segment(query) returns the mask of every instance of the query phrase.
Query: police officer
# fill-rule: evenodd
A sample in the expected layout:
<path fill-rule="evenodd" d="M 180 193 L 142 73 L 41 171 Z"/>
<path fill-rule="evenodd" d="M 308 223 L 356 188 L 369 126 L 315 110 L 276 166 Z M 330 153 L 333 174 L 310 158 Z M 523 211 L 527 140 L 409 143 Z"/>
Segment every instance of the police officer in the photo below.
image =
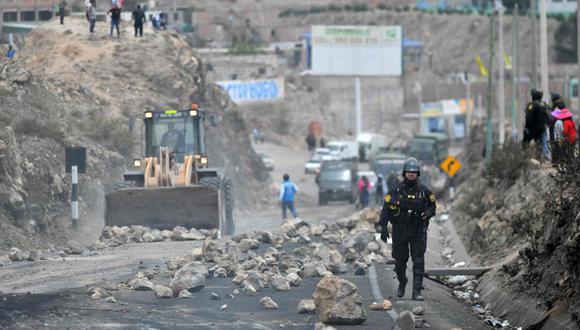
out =
<path fill-rule="evenodd" d="M 413 287 L 412 300 L 424 300 L 421 294 L 425 264 L 424 259 L 427 243 L 427 229 L 429 219 L 435 215 L 436 209 L 435 195 L 426 187 L 417 181 L 420 174 L 420 167 L 418 161 L 414 158 L 408 158 L 404 164 L 402 173 L 404 180 L 386 195 L 380 218 L 380 223 L 382 228 L 381 239 L 386 242 L 389 236 L 387 229 L 388 222 L 392 223 L 392 234 L 393 238 L 392 255 L 395 260 L 395 272 L 399 282 L 397 295 L 400 299 L 404 296 L 407 282 L 406 271 L 407 263 L 410 253 L 413 263 Z"/>
<path fill-rule="evenodd" d="M 541 90 L 533 89 L 531 91 L 532 102 L 528 103 L 525 110 L 525 123 L 522 144 L 526 148 L 530 142 L 534 140 L 538 149 L 542 147 L 545 158 L 549 160 L 551 159 L 550 150 L 548 146 L 549 138 L 546 129 L 549 124 L 548 111 L 548 105 L 542 101 L 543 93 Z"/>

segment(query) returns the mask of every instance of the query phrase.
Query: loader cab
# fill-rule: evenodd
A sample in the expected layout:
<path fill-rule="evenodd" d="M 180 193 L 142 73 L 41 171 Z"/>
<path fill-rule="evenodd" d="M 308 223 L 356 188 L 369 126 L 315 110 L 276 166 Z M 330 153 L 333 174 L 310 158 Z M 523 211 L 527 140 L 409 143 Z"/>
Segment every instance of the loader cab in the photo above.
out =
<path fill-rule="evenodd" d="M 145 136 L 145 157 L 157 157 L 159 154 L 159 148 L 163 146 L 168 147 L 175 157 L 178 163 L 183 163 L 185 155 L 193 155 L 200 159 L 201 163 L 207 163 L 207 154 L 205 141 L 204 120 L 205 115 L 203 111 L 198 109 L 190 110 L 168 110 L 155 112 L 151 111 L 145 112 L 144 116 Z"/>

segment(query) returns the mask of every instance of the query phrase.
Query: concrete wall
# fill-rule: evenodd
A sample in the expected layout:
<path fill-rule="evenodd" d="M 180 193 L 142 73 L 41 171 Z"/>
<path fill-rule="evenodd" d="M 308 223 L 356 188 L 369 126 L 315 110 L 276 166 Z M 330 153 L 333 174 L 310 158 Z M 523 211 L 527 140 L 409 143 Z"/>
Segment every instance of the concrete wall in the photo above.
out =
<path fill-rule="evenodd" d="M 381 77 L 365 77 L 361 78 L 362 126 L 363 131 L 381 132 L 385 122 L 398 122 L 403 111 L 404 99 L 404 88 L 399 78 Z M 347 131 L 356 132 L 355 102 L 355 77 L 325 76 L 305 76 L 304 80 L 305 84 L 318 91 L 320 95 L 319 102 L 331 116 L 333 129 L 337 131 Z"/>

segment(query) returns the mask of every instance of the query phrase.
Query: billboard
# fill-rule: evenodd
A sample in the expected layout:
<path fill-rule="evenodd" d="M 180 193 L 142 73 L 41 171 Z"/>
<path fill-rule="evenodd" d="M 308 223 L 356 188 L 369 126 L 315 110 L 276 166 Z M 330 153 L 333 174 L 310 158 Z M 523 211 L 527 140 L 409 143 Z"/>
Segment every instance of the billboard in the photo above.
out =
<path fill-rule="evenodd" d="M 283 99 L 285 95 L 284 82 L 284 78 L 279 78 L 275 79 L 234 81 L 221 81 L 216 83 L 227 91 L 232 101 L 238 104 L 264 102 L 270 102 Z"/>
<path fill-rule="evenodd" d="M 401 76 L 403 69 L 402 40 L 402 26 L 312 26 L 312 73 L 322 75 L 376 76 Z"/>

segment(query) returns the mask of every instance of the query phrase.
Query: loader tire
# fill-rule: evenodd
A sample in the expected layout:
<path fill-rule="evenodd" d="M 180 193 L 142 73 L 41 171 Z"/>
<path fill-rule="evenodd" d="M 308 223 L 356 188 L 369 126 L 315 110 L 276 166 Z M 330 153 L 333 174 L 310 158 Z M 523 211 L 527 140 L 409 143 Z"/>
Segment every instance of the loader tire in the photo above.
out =
<path fill-rule="evenodd" d="M 114 191 L 115 191 L 128 188 L 133 188 L 137 187 L 137 186 L 136 182 L 132 181 L 122 181 L 117 183 L 116 183 L 114 187 Z"/>
<path fill-rule="evenodd" d="M 221 228 L 223 235 L 233 235 L 235 231 L 234 216 L 234 201 L 232 185 L 231 180 L 227 177 L 222 178 L 216 177 L 211 177 L 207 178 L 202 178 L 199 183 L 204 186 L 213 188 L 217 190 L 220 190 L 223 194 L 224 205 L 225 211 L 224 228 Z"/>

